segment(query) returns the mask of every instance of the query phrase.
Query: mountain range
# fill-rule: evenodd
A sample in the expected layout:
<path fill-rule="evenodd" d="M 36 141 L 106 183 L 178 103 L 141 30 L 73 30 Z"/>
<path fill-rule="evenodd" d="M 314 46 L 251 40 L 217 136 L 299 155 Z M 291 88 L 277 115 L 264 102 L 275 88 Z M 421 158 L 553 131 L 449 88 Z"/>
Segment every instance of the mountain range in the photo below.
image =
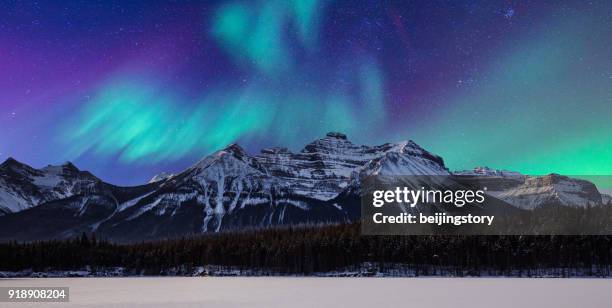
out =
<path fill-rule="evenodd" d="M 489 189 L 488 194 L 520 209 L 530 210 L 551 202 L 564 205 L 581 207 L 609 202 L 609 196 L 600 194 L 595 185 L 587 181 L 554 174 L 543 176 L 528 176 L 515 172 L 478 168 L 467 171 L 452 172 L 447 169 L 442 158 L 427 151 L 412 141 L 384 144 L 377 146 L 355 145 L 344 134 L 333 132 L 308 144 L 296 154 L 285 148 L 268 148 L 255 155 L 249 155 L 238 144 L 232 144 L 202 159 L 182 172 L 174 174 L 166 173 L 155 176 L 147 183 L 139 186 L 123 187 L 106 183 L 89 172 L 80 170 L 70 163 L 36 169 L 10 158 L 0 165 L 0 240 L 33 240 L 70 238 L 83 232 L 92 232 L 117 241 L 129 241 L 167 238 L 201 233 L 285 225 L 342 223 L 357 220 L 360 216 L 360 177 L 372 175 L 452 175 L 486 177 Z"/>

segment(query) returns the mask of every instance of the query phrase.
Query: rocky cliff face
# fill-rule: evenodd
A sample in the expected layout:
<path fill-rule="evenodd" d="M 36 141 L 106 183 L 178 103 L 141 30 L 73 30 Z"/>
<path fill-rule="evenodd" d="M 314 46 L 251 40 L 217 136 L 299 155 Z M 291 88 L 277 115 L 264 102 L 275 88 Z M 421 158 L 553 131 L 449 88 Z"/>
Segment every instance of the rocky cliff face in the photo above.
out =
<path fill-rule="evenodd" d="M 533 209 L 544 204 L 556 204 L 575 207 L 582 207 L 602 204 L 602 196 L 599 192 L 594 184 L 585 180 L 575 179 L 554 174 L 543 176 L 526 176 L 517 181 L 515 185 L 499 191 L 491 190 L 487 192 L 489 194 L 520 208 L 525 209 Z"/>
<path fill-rule="evenodd" d="M 341 133 L 329 133 L 323 138 L 308 144 L 297 154 L 283 148 L 265 149 L 255 156 L 250 156 L 240 146 L 233 144 L 199 161 L 191 167 L 176 175 L 159 177 L 149 184 L 135 188 L 121 188 L 106 184 L 89 174 L 73 167 L 52 167 L 46 172 L 22 166 L 25 180 L 18 182 L 12 176 L 4 187 L 16 187 L 27 191 L 30 184 L 44 182 L 56 193 L 43 199 L 42 194 L 23 193 L 20 201 L 23 206 L 12 207 L 6 212 L 18 212 L 5 218 L 6 226 L 30 220 L 34 216 L 44 215 L 63 218 L 41 227 L 32 226 L 36 231 L 22 233 L 24 238 L 32 239 L 27 234 L 45 235 L 49 237 L 65 237 L 86 230 L 102 233 L 112 238 L 125 239 L 157 238 L 197 233 L 285 224 L 346 222 L 358 215 L 358 209 L 330 202 L 350 185 L 361 172 L 412 174 L 448 174 L 441 158 L 429 153 L 411 141 L 374 146 L 354 145 Z M 10 237 L 14 231 L 7 227 L 0 229 L 0 237 Z"/>
<path fill-rule="evenodd" d="M 102 182 L 97 178 L 88 172 L 80 171 L 71 163 L 67 163 L 57 166 L 50 165 L 41 169 L 35 169 L 10 158 L 0 165 L 0 213 L 8 213 L 21 211 L 49 201 L 57 200 L 70 197 L 74 195 L 92 193 L 100 189 Z"/>
<path fill-rule="evenodd" d="M 0 218 L 0 239 L 32 240 L 71 237 L 81 232 L 95 232 L 110 239 L 126 241 L 163 238 L 227 230 L 265 227 L 270 225 L 333 223 L 352 221 L 359 218 L 360 177 L 372 175 L 451 175 L 440 157 L 430 153 L 411 141 L 370 146 L 352 144 L 343 133 L 329 133 L 324 138 L 313 141 L 296 154 L 284 148 L 265 149 L 253 156 L 245 152 L 239 145 L 233 144 L 204 158 L 180 173 L 157 177 L 145 185 L 134 187 L 119 187 L 103 182 L 89 173 L 79 170 L 71 164 L 35 169 L 10 159 L 0 165 L 0 207 L 6 215 Z M 484 176 L 490 188 L 490 194 L 519 208 L 531 209 L 543 203 L 553 201 L 580 207 L 602 200 L 595 186 L 588 182 L 555 175 L 543 177 L 531 177 L 512 172 L 480 168 L 473 171 L 455 172 L 463 176 Z"/>
<path fill-rule="evenodd" d="M 518 208 L 531 210 L 540 206 L 552 204 L 576 207 L 583 207 L 591 205 L 607 204 L 606 200 L 606 195 L 600 193 L 595 185 L 588 181 L 555 174 L 551 174 L 542 176 L 534 176 L 524 175 L 517 172 L 502 170 L 496 170 L 485 167 L 478 167 L 473 170 L 453 172 L 455 175 L 464 176 L 482 177 L 484 182 L 482 183 L 488 187 L 487 194 L 504 201 Z"/>
<path fill-rule="evenodd" d="M 355 172 L 361 172 L 364 168 L 371 169 L 368 173 L 373 174 L 382 172 L 405 175 L 416 174 L 448 174 L 440 157 L 430 154 L 411 141 L 395 143 L 388 143 L 378 146 L 355 145 L 348 140 L 346 136 L 340 133 L 328 133 L 325 138 L 317 140 L 305 146 L 301 152 L 293 153 L 283 148 L 266 149 L 254 158 L 271 173 L 270 174 L 279 179 L 295 194 L 321 200 L 328 200 L 337 196 L 349 183 L 351 176 Z"/>
<path fill-rule="evenodd" d="M 186 170 L 164 181 L 157 191 L 127 206 L 109 220 L 99 226 L 99 230 L 111 234 L 131 234 L 135 229 L 152 237 L 168 234 L 198 233 L 250 227 L 263 227 L 271 225 L 343 222 L 349 221 L 358 213 L 358 209 L 329 202 L 347 188 L 354 175 L 374 161 L 403 174 L 428 174 L 432 172 L 448 174 L 441 158 L 431 154 L 411 142 L 373 146 L 358 146 L 350 142 L 344 134 L 330 133 L 323 138 L 306 145 L 302 151 L 295 153 L 283 148 L 263 149 L 259 155 L 250 156 L 238 145 L 231 145 L 205 158 Z M 168 230 L 172 225 L 175 230 Z M 160 228 L 160 221 L 164 222 Z"/>

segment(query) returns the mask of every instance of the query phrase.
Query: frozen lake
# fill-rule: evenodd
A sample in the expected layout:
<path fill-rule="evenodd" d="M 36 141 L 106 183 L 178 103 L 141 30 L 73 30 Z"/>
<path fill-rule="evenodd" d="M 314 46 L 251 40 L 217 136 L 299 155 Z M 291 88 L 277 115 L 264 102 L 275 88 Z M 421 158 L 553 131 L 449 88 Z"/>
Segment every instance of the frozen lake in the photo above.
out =
<path fill-rule="evenodd" d="M 176 307 L 365 307 L 379 308 L 400 306 L 425 308 L 430 307 L 539 307 L 590 307 L 610 307 L 612 300 L 612 279 L 538 279 L 516 278 L 301 278 L 209 277 L 181 278 L 86 278 L 0 279 L 0 287 L 70 286 L 70 303 L 0 303 L 2 307 Z"/>

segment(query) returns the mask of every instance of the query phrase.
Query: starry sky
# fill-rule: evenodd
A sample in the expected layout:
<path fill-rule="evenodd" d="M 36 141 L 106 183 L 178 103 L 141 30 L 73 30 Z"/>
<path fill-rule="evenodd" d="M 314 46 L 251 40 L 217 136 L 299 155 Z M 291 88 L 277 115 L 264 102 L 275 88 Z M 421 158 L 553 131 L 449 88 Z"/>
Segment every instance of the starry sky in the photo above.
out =
<path fill-rule="evenodd" d="M 263 147 L 286 146 L 295 151 L 329 131 L 342 131 L 355 143 L 373 144 L 410 139 L 443 158 L 451 170 L 482 166 L 519 171 L 527 174 L 612 175 L 612 1 L 320 1 L 316 0 L 224 1 L 4 1 L 0 2 L 0 161 L 10 156 L 36 167 L 70 161 L 112 183 L 127 185 L 142 183 L 160 171 L 176 172 L 229 143 L 237 142 L 253 154 Z"/>

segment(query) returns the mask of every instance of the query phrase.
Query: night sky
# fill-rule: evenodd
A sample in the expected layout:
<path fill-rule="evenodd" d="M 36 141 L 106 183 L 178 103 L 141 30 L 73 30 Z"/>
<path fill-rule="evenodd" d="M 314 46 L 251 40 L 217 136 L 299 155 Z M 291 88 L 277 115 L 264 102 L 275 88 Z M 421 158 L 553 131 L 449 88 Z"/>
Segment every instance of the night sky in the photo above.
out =
<path fill-rule="evenodd" d="M 294 150 L 330 131 L 342 131 L 355 143 L 375 144 L 410 139 L 444 158 L 450 169 L 468 169 L 481 165 L 531 174 L 612 174 L 612 1 L 349 1 L 323 2 L 314 0 L 198 2 L 106 1 L 76 1 L 0 2 L 0 162 L 10 156 L 36 167 L 70 161 L 107 181 L 123 185 L 141 183 L 160 171 L 177 172 L 228 143 L 237 142 L 253 154 L 265 146 L 287 146 Z"/>

